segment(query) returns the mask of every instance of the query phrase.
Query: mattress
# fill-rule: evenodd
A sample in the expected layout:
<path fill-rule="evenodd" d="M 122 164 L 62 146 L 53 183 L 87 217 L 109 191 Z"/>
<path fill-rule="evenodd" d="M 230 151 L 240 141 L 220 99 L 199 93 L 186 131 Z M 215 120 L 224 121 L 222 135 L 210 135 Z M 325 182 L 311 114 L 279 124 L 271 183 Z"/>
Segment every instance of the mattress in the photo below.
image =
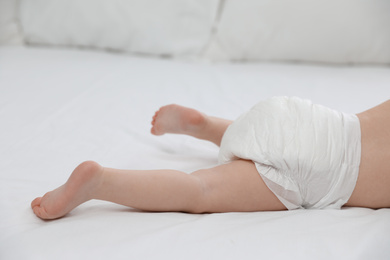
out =
<path fill-rule="evenodd" d="M 390 68 L 362 66 L 350 67 L 313 64 L 271 63 L 211 63 L 199 61 L 172 60 L 81 50 L 14 47 L 1 47 L 0 53 L 0 259 L 260 259 L 390 259 L 390 209 L 343 208 L 339 210 L 297 210 L 278 212 L 199 214 L 145 212 L 102 201 L 89 201 L 59 220 L 45 221 L 37 218 L 30 208 L 30 201 L 65 182 L 73 169 L 84 160 L 95 160 L 103 166 L 126 169 L 175 169 L 189 172 L 217 165 L 218 147 L 210 143 L 179 135 L 154 136 L 150 134 L 151 117 L 160 106 L 171 103 L 193 107 L 211 115 L 234 119 L 260 100 L 275 96 L 297 96 L 348 113 L 360 112 L 387 100 L 390 94 Z"/>

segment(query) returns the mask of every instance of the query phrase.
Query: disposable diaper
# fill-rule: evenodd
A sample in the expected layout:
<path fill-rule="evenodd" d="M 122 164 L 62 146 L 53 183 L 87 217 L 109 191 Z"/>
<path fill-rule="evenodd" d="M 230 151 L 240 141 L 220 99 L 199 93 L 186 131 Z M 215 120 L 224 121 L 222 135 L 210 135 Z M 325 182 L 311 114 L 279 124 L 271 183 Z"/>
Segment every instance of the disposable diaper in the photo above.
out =
<path fill-rule="evenodd" d="M 339 208 L 348 201 L 354 189 L 358 176 L 361 152 L 361 137 L 359 120 L 356 115 L 342 113 L 308 101 L 294 97 L 275 97 L 256 104 L 251 110 L 241 116 L 230 125 L 223 136 L 219 156 L 220 163 L 225 163 L 239 158 L 253 161 L 259 173 L 266 184 L 270 189 L 288 209 L 307 208 Z"/>

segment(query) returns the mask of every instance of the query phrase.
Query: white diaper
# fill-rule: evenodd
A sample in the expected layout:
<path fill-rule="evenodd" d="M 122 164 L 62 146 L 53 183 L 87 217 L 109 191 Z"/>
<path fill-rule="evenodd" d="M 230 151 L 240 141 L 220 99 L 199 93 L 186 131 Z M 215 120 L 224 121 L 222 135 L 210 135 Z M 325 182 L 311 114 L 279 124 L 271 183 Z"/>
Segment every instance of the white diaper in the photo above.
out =
<path fill-rule="evenodd" d="M 359 120 L 356 115 L 344 114 L 299 98 L 275 97 L 257 104 L 248 112 L 239 117 L 226 131 L 222 140 L 219 156 L 220 163 L 225 163 L 239 158 L 253 161 L 265 183 L 288 209 L 307 208 L 339 208 L 348 201 L 354 189 L 358 176 L 361 152 L 361 136 Z"/>

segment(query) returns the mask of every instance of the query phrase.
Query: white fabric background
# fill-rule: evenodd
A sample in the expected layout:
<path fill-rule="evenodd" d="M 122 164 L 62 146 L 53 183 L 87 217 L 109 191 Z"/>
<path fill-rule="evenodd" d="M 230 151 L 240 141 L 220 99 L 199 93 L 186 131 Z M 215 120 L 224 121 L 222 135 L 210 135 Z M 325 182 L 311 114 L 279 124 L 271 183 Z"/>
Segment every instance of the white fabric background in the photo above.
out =
<path fill-rule="evenodd" d="M 15 0 L 0 0 L 0 45 L 22 45 L 22 35 L 20 31 L 17 13 L 18 13 L 18 2 Z"/>
<path fill-rule="evenodd" d="M 212 115 L 234 119 L 259 100 L 278 95 L 295 95 L 348 113 L 361 112 L 389 98 L 390 69 L 375 67 L 334 67 L 280 64 L 221 64 L 215 65 L 164 60 L 135 58 L 127 56 L 81 51 L 11 48 L 2 47 L 0 54 L 0 259 L 225 259 L 387 259 L 390 254 L 390 209 L 373 210 L 358 208 L 348 208 L 340 210 L 304 210 L 284 212 L 235 213 L 217 214 L 152 213 L 142 212 L 106 202 L 92 201 L 85 203 L 60 220 L 43 222 L 31 212 L 30 203 L 34 198 L 64 183 L 74 168 L 82 161 L 94 160 L 105 166 L 126 169 L 147 169 L 168 168 L 189 172 L 217 164 L 218 148 L 212 144 L 185 136 L 171 135 L 157 137 L 149 134 L 151 117 L 160 106 L 173 103 L 194 107 Z"/>
<path fill-rule="evenodd" d="M 170 168 L 188 172 L 216 165 L 218 149 L 212 144 L 184 136 L 168 135 L 156 138 L 149 133 L 151 117 L 161 105 L 176 103 L 196 108 L 212 115 L 234 119 L 261 99 L 279 95 L 298 96 L 349 113 L 361 112 L 389 98 L 390 67 L 353 67 L 271 63 L 223 64 L 194 63 L 75 50 L 0 47 L 0 259 L 260 259 L 388 259 L 390 252 L 390 209 L 375 210 L 356 208 L 345 208 L 341 210 L 306 210 L 282 212 L 235 213 L 217 214 L 147 213 L 100 201 L 91 201 L 82 205 L 60 220 L 44 222 L 33 215 L 29 205 L 32 199 L 64 183 L 72 171 L 81 161 L 94 160 L 105 166 L 126 169 L 147 169 Z M 52 46 L 78 46 L 119 50 L 156 55 L 184 56 L 199 55 L 219 60 L 292 60 L 340 63 L 389 63 L 388 1 L 376 0 L 309 1 L 295 0 L 293 4 L 282 1 L 177 1 L 173 0 L 153 1 L 21 0 L 22 28 L 29 43 Z M 0 0 L 0 29 L 0 43 L 19 42 L 15 21 L 16 1 Z M 210 32 L 218 29 L 208 53 L 202 52 L 210 42 Z M 220 27 L 218 27 L 218 3 L 226 3 L 220 11 Z M 330 18 L 323 15 L 330 12 L 334 15 Z M 308 13 L 313 24 L 308 26 Z M 307 10 L 300 7 L 295 3 L 302 3 Z"/>
<path fill-rule="evenodd" d="M 183 1 L 175 0 L 133 0 L 129 1 L 121 0 L 21 0 L 21 7 L 18 13 L 20 17 L 25 41 L 30 44 L 95 48 L 153 55 L 164 55 L 178 57 L 200 58 L 212 61 L 291 61 L 348 64 L 390 64 L 390 2 L 386 0 L 281 0 L 270 1 L 266 0 L 219 0 L 205 1 L 187 0 Z M 2 0 L 10 3 L 16 0 Z"/>
<path fill-rule="evenodd" d="M 240 1 L 226 0 L 223 9 L 214 41 L 209 50 L 209 55 L 215 59 L 224 60 L 279 60 L 340 63 L 367 63 L 390 64 L 390 1 L 386 0 L 278 0 L 271 1 L 267 0 L 244 0 Z"/>
<path fill-rule="evenodd" d="M 46 45 L 87 47 L 92 48 L 99 48 L 136 53 L 177 56 L 197 56 L 205 47 L 211 35 L 211 30 L 217 11 L 219 0 L 213 0 L 83 0 L 21 0 L 20 17 L 25 39 L 28 43 Z"/>

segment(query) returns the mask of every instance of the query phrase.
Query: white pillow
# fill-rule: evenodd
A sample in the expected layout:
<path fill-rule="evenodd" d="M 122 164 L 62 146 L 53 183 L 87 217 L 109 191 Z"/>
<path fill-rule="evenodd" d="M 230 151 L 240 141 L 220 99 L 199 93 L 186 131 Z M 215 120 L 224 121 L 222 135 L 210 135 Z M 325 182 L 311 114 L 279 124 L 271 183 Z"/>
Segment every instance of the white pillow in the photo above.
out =
<path fill-rule="evenodd" d="M 226 0 L 216 35 L 208 53 L 218 59 L 233 60 L 278 60 L 344 63 L 390 63 L 390 0 L 239 0 Z"/>
<path fill-rule="evenodd" d="M 16 13 L 17 5 L 18 4 L 16 0 L 0 0 L 0 45 L 17 45 L 22 44 L 22 37 L 18 25 Z"/>
<path fill-rule="evenodd" d="M 212 27 L 218 7 L 218 0 L 21 0 L 20 16 L 26 42 L 32 44 L 89 47 L 148 54 L 161 55 L 175 55 L 191 56 L 199 54 L 205 47 L 210 37 Z"/>

